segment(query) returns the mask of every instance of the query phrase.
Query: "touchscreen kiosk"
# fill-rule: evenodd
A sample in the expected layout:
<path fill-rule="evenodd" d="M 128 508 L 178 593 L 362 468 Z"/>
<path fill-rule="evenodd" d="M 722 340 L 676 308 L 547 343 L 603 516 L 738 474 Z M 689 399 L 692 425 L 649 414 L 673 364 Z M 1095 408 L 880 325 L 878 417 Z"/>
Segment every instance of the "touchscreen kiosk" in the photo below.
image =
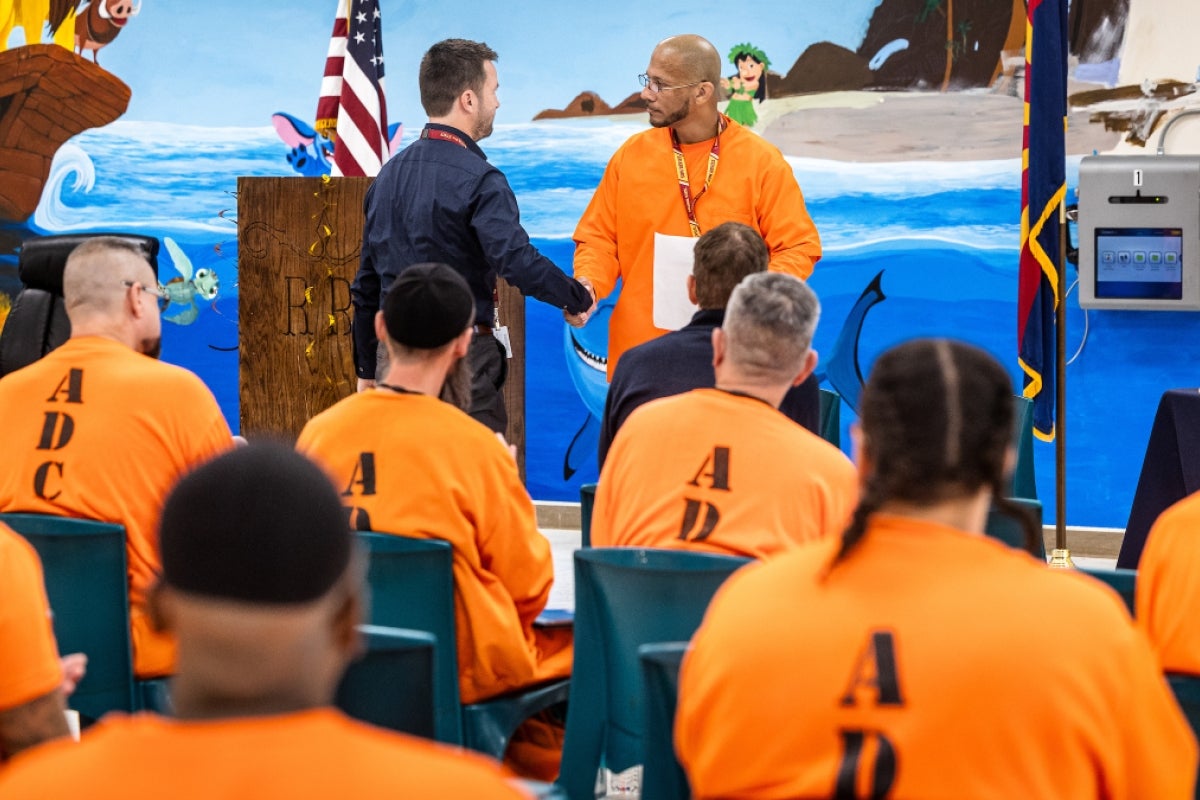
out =
<path fill-rule="evenodd" d="M 1200 310 L 1200 156 L 1092 156 L 1081 160 L 1079 183 L 1079 303 L 1085 308 L 1160 310 Z"/>

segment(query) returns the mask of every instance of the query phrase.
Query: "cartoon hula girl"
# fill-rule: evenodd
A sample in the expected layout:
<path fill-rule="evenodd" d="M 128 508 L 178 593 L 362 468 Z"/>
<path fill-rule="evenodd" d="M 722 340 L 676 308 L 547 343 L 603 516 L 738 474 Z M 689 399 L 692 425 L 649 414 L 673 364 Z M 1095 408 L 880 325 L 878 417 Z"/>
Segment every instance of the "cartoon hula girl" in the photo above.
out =
<path fill-rule="evenodd" d="M 756 99 L 761 103 L 766 98 L 766 68 L 770 66 L 770 61 L 762 50 L 748 43 L 742 43 L 733 47 L 728 54 L 728 61 L 737 67 L 738 73 L 728 78 L 722 78 L 721 85 L 732 93 L 725 113 L 732 119 L 746 126 L 753 126 L 757 120 L 757 114 L 752 101 Z"/>

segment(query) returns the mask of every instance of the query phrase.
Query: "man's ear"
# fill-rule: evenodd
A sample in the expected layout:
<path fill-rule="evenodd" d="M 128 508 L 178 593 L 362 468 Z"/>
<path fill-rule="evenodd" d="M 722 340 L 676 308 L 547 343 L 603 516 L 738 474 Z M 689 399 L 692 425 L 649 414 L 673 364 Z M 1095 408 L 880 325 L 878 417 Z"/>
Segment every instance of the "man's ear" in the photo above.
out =
<path fill-rule="evenodd" d="M 689 274 L 687 277 L 687 292 L 689 300 L 692 304 L 698 306 L 698 297 L 696 291 L 696 280 L 694 274 Z"/>
<path fill-rule="evenodd" d="M 855 421 L 850 427 L 852 460 L 856 467 L 860 478 L 860 485 L 864 485 L 867 477 L 873 469 L 873 465 L 867 452 L 866 439 L 859 422 Z"/>
<path fill-rule="evenodd" d="M 149 587 L 146 597 L 146 605 L 147 613 L 152 629 L 160 633 L 172 632 L 174 623 L 170 608 L 169 590 L 159 578 Z"/>
<path fill-rule="evenodd" d="M 455 341 L 453 351 L 457 359 L 462 358 L 467 356 L 474 333 L 474 324 L 465 330 Z"/>
<path fill-rule="evenodd" d="M 714 370 L 725 361 L 727 349 L 727 344 L 724 332 L 720 327 L 715 327 L 712 332 L 713 362 Z"/>
<path fill-rule="evenodd" d="M 383 313 L 381 310 L 376 313 L 374 320 L 374 327 L 376 338 L 380 341 L 386 341 L 387 335 L 386 323 L 385 322 Z"/>
<path fill-rule="evenodd" d="M 462 111 L 469 114 L 474 111 L 477 100 L 476 94 L 473 89 L 468 88 L 460 94 L 457 101 L 459 106 Z"/>
<path fill-rule="evenodd" d="M 792 386 L 798 386 L 808 378 L 816 368 L 818 361 L 818 355 L 815 350 L 809 349 L 805 359 L 804 365 L 802 370 L 792 382 Z"/>
<path fill-rule="evenodd" d="M 357 628 L 365 619 L 364 607 L 364 599 L 361 591 L 356 590 L 348 593 L 335 611 L 332 621 L 333 638 L 339 650 L 349 659 L 356 658 L 363 653 L 365 646 L 362 636 Z"/>

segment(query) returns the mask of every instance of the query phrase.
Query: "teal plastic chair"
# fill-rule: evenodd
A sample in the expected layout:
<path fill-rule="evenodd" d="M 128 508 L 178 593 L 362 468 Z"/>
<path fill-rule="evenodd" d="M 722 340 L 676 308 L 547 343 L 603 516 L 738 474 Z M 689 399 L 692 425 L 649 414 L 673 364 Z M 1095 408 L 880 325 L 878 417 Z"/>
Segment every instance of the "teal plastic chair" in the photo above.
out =
<path fill-rule="evenodd" d="M 1037 493 L 1034 468 L 1033 427 L 1033 401 L 1020 395 L 1014 397 L 1014 437 L 1013 442 L 1017 455 L 1009 495 L 1014 498 L 1037 500 Z"/>
<path fill-rule="evenodd" d="M 338 686 L 334 704 L 352 718 L 391 730 L 430 739 L 435 738 L 435 708 L 433 688 L 437 639 L 429 632 L 364 625 L 358 628 L 364 639 L 365 651 L 361 657 L 349 665 Z"/>
<path fill-rule="evenodd" d="M 1167 673 L 1166 677 L 1178 703 L 1193 731 L 1194 735 L 1200 738 L 1200 676 L 1172 673 Z M 1197 780 L 1194 797 L 1200 800 L 1200 780 Z"/>
<path fill-rule="evenodd" d="M 526 718 L 567 699 L 569 683 L 566 679 L 548 682 L 474 704 L 462 705 L 459 699 L 456 630 L 451 545 L 446 541 L 377 533 L 357 533 L 370 554 L 368 581 L 371 598 L 370 624 L 429 632 L 436 638 L 435 669 L 432 691 L 435 701 L 435 738 L 440 741 L 463 746 L 501 759 L 513 732 Z"/>
<path fill-rule="evenodd" d="M 591 548 L 590 532 L 597 488 L 597 483 L 582 484 L 580 490 L 581 512 L 581 546 L 585 548 Z"/>
<path fill-rule="evenodd" d="M 1017 521 L 1000 513 L 993 507 L 989 512 L 986 522 L 985 531 L 987 535 L 1004 542 L 1013 548 L 1025 550 L 1026 546 L 1024 531 Z M 1010 497 L 1009 500 L 1034 515 L 1037 522 L 1039 534 L 1035 539 L 1032 555 L 1044 560 L 1046 556 L 1044 538 L 1041 534 L 1043 515 L 1043 508 L 1041 503 L 1035 499 L 1016 497 Z"/>
<path fill-rule="evenodd" d="M 125 530 L 121 525 L 82 519 L 36 514 L 0 513 L 0 520 L 32 544 L 42 563 L 47 594 L 53 615 L 53 626 L 60 653 L 83 652 L 89 657 L 86 673 L 68 700 L 68 706 L 80 713 L 82 723 L 87 726 L 109 711 L 133 712 L 139 708 L 133 672 L 127 576 Z"/>
<path fill-rule="evenodd" d="M 645 643 L 689 640 L 699 625 L 713 595 L 726 578 L 750 559 L 691 551 L 630 548 L 592 548 L 575 552 L 575 647 L 562 766 L 558 782 L 572 800 L 592 799 L 599 769 L 603 766 L 619 772 L 644 762 L 644 689 L 638 648 Z"/>
<path fill-rule="evenodd" d="M 841 396 L 835 391 L 819 388 L 819 426 L 821 438 L 841 449 L 841 427 L 840 418 Z"/>
<path fill-rule="evenodd" d="M 689 646 L 689 642 L 668 642 L 642 645 L 637 652 L 641 663 L 646 697 L 645 732 L 645 762 L 641 787 L 641 797 L 645 800 L 689 800 L 690 789 L 686 776 L 675 755 L 673 734 L 678 692 L 678 674 L 682 660 Z"/>
<path fill-rule="evenodd" d="M 1131 616 L 1135 614 L 1135 590 L 1137 571 L 1128 569 L 1100 569 L 1084 568 L 1079 571 L 1107 584 L 1119 593 Z"/>

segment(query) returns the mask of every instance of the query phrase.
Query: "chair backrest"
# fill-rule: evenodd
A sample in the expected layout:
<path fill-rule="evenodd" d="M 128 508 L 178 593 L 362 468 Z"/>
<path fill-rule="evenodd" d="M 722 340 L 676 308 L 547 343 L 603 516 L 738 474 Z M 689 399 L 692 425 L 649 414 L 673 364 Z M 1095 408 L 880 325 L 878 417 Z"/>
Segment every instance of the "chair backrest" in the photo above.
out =
<path fill-rule="evenodd" d="M 571 798 L 590 797 L 601 760 L 611 770 L 620 772 L 643 761 L 644 698 L 638 647 L 646 643 L 689 640 L 699 625 L 713 595 L 726 578 L 750 559 L 691 551 L 630 548 L 592 548 L 575 552 L 575 649 L 560 783 Z"/>
<path fill-rule="evenodd" d="M 820 388 L 819 393 L 819 408 L 820 434 L 823 439 L 837 447 L 841 448 L 841 430 L 840 419 L 841 397 L 836 391 Z"/>
<path fill-rule="evenodd" d="M 433 688 L 437 639 L 429 632 L 367 625 L 358 627 L 365 641 L 366 652 L 348 667 L 337 688 L 335 705 L 351 717 L 387 729 L 431 739 L 435 738 L 435 705 Z"/>
<path fill-rule="evenodd" d="M 1037 499 L 1034 465 L 1033 434 L 1033 401 L 1023 396 L 1014 396 L 1014 429 L 1013 444 L 1017 454 L 1016 462 L 1013 472 L 1009 495 L 1014 498 Z"/>
<path fill-rule="evenodd" d="M 425 631 L 436 637 L 435 668 L 433 686 L 436 710 L 435 729 L 437 740 L 460 745 L 463 739 L 459 694 L 452 563 L 452 547 L 448 542 L 434 539 L 420 539 L 383 533 L 357 533 L 369 552 L 370 560 L 367 579 L 370 592 L 370 621 L 372 625 Z"/>
<path fill-rule="evenodd" d="M 588 483 L 580 485 L 581 517 L 581 546 L 585 548 L 591 548 L 590 532 L 593 512 L 598 484 L 594 483 Z"/>
<path fill-rule="evenodd" d="M 70 326 L 63 303 L 63 272 L 68 255 L 81 243 L 96 236 L 113 236 L 131 241 L 141 248 L 157 275 L 158 238 L 119 233 L 115 234 L 69 234 L 28 238 L 23 242 L 18 257 L 18 274 L 24 287 L 15 300 L 0 334 L 0 377 L 34 362 L 66 341 L 70 334 Z"/>
<path fill-rule="evenodd" d="M 1119 568 L 1115 569 L 1087 568 L 1082 568 L 1078 570 L 1107 584 L 1119 593 L 1124 601 L 1131 616 L 1135 613 L 1135 587 L 1137 574 L 1136 570 Z"/>
<path fill-rule="evenodd" d="M 994 506 L 989 510 L 984 533 L 994 538 L 998 539 L 1015 548 L 1024 550 L 1026 546 L 1024 530 L 1016 520 L 997 511 Z M 1033 555 L 1044 560 L 1046 554 L 1044 540 L 1042 534 L 1043 507 L 1039 500 L 1010 496 L 1009 501 L 1025 509 L 1035 517 L 1038 528 L 1038 535 L 1035 539 Z"/>
<path fill-rule="evenodd" d="M 84 652 L 89 659 L 86 674 L 68 701 L 68 706 L 78 711 L 86 725 L 110 710 L 133 711 L 137 708 L 132 663 L 125 533 L 123 526 L 90 520 L 35 514 L 0 513 L 0 520 L 29 541 L 36 550 L 42 563 L 57 643 L 61 653 Z"/>
<path fill-rule="evenodd" d="M 678 675 L 681 663 L 688 647 L 689 642 L 669 642 L 642 645 L 638 650 L 646 695 L 645 716 L 645 763 L 641 786 L 641 797 L 645 800 L 687 800 L 691 795 L 686 775 L 678 761 L 674 750 L 673 733 L 678 691 Z"/>
<path fill-rule="evenodd" d="M 1180 708 L 1184 714 L 1195 735 L 1200 739 L 1200 676 L 1171 673 L 1167 673 L 1166 677 Z M 1200 780 L 1197 780 L 1194 796 L 1200 800 Z"/>

